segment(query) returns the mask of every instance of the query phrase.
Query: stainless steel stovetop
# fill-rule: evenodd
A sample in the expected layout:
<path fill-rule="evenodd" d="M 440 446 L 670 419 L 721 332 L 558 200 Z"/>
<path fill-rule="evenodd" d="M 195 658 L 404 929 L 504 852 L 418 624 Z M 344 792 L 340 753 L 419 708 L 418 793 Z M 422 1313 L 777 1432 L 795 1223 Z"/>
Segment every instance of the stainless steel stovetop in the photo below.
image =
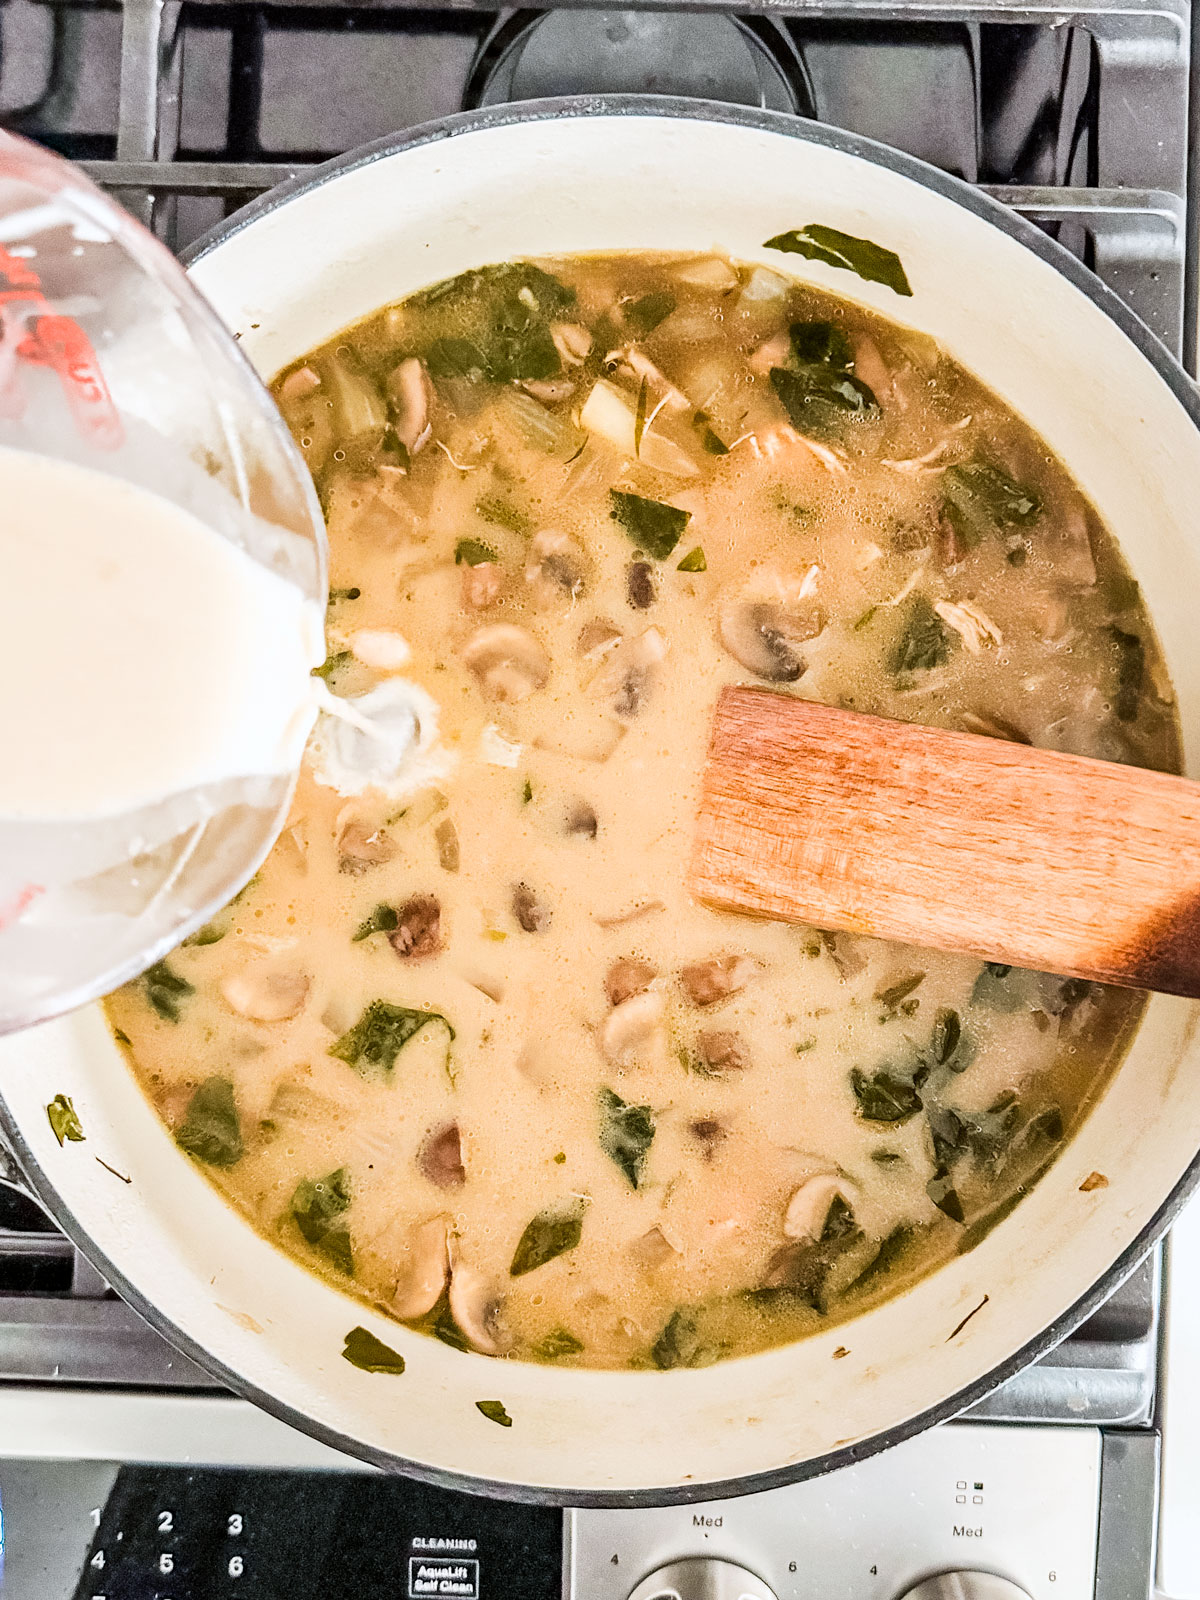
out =
<path fill-rule="evenodd" d="M 49 1223 L 0 1152 L 0 1512 L 10 1535 L 0 1594 L 19 1599 L 251 1596 L 452 1594 L 533 1600 L 560 1589 L 588 1600 L 661 1594 L 877 1596 L 891 1600 L 930 1573 L 966 1566 L 1004 1574 L 1037 1600 L 1140 1600 L 1152 1587 L 1159 1446 L 1160 1256 L 1156 1253 L 1073 1337 L 955 1423 L 818 1482 L 726 1504 L 647 1513 L 502 1508 L 406 1483 L 356 1491 L 355 1519 L 376 1503 L 388 1529 L 385 1560 L 335 1559 L 313 1531 L 335 1494 L 320 1467 L 353 1466 L 239 1406 L 139 1320 Z M 0 122 L 79 160 L 178 250 L 258 192 L 360 142 L 471 106 L 549 94 L 611 90 L 706 95 L 808 116 L 881 139 L 981 185 L 1037 222 L 1107 281 L 1176 352 L 1195 350 L 1197 266 L 1191 84 L 1189 0 L 756 0 L 663 0 L 618 11 L 574 0 L 543 10 L 500 10 L 485 0 L 235 3 L 218 0 L 0 0 Z M 689 1568 L 650 1579 L 651 1571 L 701 1556 L 720 1557 L 730 1570 Z M 255 1518 L 270 1534 L 272 1559 L 242 1536 Z M 961 1592 L 1011 1600 L 999 1580 Z M 199 1459 L 221 1467 L 216 1475 L 181 1466 Z"/>

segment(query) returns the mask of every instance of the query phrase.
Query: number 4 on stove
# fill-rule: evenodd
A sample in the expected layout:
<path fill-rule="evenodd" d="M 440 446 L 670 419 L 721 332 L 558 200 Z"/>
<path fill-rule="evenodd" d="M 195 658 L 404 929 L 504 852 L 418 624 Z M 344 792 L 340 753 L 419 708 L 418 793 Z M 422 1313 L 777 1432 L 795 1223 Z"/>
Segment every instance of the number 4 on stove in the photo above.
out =
<path fill-rule="evenodd" d="M 93 1555 L 89 1561 L 89 1565 L 92 1569 L 99 1570 L 103 1570 L 106 1564 L 106 1559 L 104 1549 L 98 1549 Z"/>

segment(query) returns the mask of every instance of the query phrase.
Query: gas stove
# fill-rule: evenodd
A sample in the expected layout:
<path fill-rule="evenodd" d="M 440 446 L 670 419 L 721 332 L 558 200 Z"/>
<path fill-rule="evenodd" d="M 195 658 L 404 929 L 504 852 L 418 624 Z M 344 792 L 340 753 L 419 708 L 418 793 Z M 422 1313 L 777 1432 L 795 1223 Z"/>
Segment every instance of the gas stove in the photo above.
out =
<path fill-rule="evenodd" d="M 207 1600 L 210 1596 L 451 1596 L 490 1600 L 810 1596 L 985 1600 L 1140 1600 L 1151 1593 L 1200 1598 L 1200 1201 L 1158 1251 L 1073 1336 L 955 1422 L 820 1480 L 731 1501 L 654 1510 L 596 1511 L 508 1505 L 368 1471 L 233 1398 L 151 1331 L 48 1220 L 0 1151 L 0 1594 L 16 1600 Z M 1164 342 L 1194 366 L 1199 255 L 1190 203 L 1194 181 L 1189 0 L 718 0 L 662 0 L 617 11 L 584 0 L 506 11 L 485 0 L 253 3 L 193 0 L 0 0 L 0 122 L 77 160 L 178 251 L 263 190 L 357 144 L 464 108 L 549 95 L 604 90 L 705 96 L 813 118 L 888 142 L 986 189 L 1039 224 L 1116 290 Z"/>

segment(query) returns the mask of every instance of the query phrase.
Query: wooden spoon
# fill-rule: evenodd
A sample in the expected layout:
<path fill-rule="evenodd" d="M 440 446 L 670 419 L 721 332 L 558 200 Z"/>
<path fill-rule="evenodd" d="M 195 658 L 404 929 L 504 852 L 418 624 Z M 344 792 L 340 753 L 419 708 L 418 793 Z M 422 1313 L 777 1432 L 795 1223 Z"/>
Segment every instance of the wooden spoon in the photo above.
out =
<path fill-rule="evenodd" d="M 730 688 L 722 691 L 715 716 L 690 873 L 692 893 L 713 906 L 973 955 L 1037 970 L 1200 998 L 1200 783 L 1139 768 L 1035 749 L 1001 740 L 855 714 L 765 690 Z"/>

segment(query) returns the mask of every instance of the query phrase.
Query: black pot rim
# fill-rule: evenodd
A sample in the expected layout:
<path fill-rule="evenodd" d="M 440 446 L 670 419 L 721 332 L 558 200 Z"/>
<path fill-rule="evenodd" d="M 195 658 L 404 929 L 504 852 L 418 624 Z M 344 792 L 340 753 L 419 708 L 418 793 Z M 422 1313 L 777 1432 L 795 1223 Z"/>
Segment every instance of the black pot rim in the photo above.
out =
<path fill-rule="evenodd" d="M 1069 1335 L 1113 1293 L 1166 1231 L 1200 1183 L 1200 1152 L 1155 1215 L 1086 1293 L 997 1367 L 933 1406 L 859 1442 L 803 1461 L 733 1479 L 647 1489 L 564 1490 L 471 1476 L 382 1452 L 310 1417 L 233 1371 L 172 1323 L 100 1251 L 65 1204 L 25 1140 L 7 1105 L 0 1101 L 0 1124 L 28 1178 L 57 1223 L 128 1303 L 173 1346 L 232 1390 L 283 1422 L 350 1457 L 448 1489 L 523 1503 L 594 1508 L 665 1506 L 752 1494 L 803 1481 L 856 1463 L 961 1414 Z M 527 122 L 566 118 L 652 116 L 753 128 L 855 155 L 905 177 L 964 207 L 1019 242 L 1061 273 L 1115 322 L 1162 378 L 1199 430 L 1200 397 L 1175 359 L 1124 304 L 1072 256 L 1028 221 L 977 189 L 899 151 L 867 139 L 785 114 L 690 99 L 628 95 L 601 95 L 541 100 L 464 112 L 370 143 L 275 188 L 200 238 L 183 257 L 189 266 L 277 208 L 350 172 L 400 152 L 462 134 Z"/>

